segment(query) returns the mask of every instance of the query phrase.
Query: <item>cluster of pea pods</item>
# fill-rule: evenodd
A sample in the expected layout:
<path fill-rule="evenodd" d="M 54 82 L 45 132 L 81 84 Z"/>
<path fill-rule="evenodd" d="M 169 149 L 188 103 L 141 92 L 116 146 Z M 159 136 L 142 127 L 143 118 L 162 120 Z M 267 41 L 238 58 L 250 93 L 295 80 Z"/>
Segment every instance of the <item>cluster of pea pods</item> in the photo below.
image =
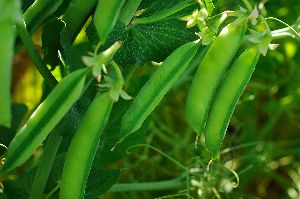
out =
<path fill-rule="evenodd" d="M 224 27 L 212 42 L 205 47 L 201 44 L 201 40 L 186 43 L 178 48 L 168 56 L 162 64 L 141 89 L 122 118 L 121 125 L 121 136 L 117 144 L 122 142 L 127 136 L 137 131 L 176 81 L 189 67 L 194 60 L 198 60 L 198 67 L 187 95 L 185 115 L 188 122 L 199 137 L 204 132 L 206 146 L 213 160 L 218 156 L 231 116 L 240 97 L 254 70 L 260 56 L 258 44 L 253 44 L 242 53 L 232 62 L 245 37 L 250 12 L 246 12 L 246 14 Z M 123 44 L 119 41 L 103 52 L 82 59 L 89 67 L 77 70 L 66 76 L 52 91 L 33 113 L 26 123 L 19 131 L 10 144 L 7 151 L 4 165 L 0 170 L 0 175 L 7 173 L 23 163 L 27 160 L 83 93 L 92 76 L 96 77 L 99 82 L 106 66 L 113 66 L 117 78 L 105 86 L 106 90 L 97 94 L 85 114 L 72 140 L 67 153 L 60 186 L 60 199 L 77 198 L 83 198 L 86 183 L 100 139 L 103 130 L 107 122 L 113 106 L 120 96 L 126 99 L 131 99 L 123 90 L 124 82 L 121 72 L 113 59 L 114 55 Z M 0 14 L 1 36 L 0 43 L 6 47 L 0 47 L 0 79 L 1 83 L 0 102 L 0 125 L 10 126 L 11 121 L 9 84 L 10 70 L 1 70 L 6 66 L 11 66 L 13 50 L 2 51 L 5 49 L 14 49 L 14 31 L 13 26 L 15 19 Z M 100 44 L 104 44 L 115 25 L 125 0 L 99 0 L 93 18 L 93 22 L 99 36 Z M 18 9 L 16 5 L 7 0 L 7 6 Z"/>

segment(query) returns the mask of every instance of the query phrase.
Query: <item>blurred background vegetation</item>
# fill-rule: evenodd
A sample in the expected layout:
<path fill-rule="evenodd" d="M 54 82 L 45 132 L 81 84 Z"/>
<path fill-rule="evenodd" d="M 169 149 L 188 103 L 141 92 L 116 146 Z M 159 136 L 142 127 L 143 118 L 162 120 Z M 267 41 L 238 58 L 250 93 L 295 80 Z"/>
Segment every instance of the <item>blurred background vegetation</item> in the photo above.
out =
<path fill-rule="evenodd" d="M 212 164 L 208 172 L 206 168 L 209 158 L 204 146 L 194 149 L 195 134 L 188 126 L 184 117 L 184 102 L 192 77 L 187 77 L 168 94 L 164 101 L 155 112 L 152 117 L 150 126 L 145 143 L 154 146 L 178 161 L 195 174 L 190 177 L 191 197 L 200 198 L 300 198 L 300 48 L 299 41 L 291 38 L 285 38 L 272 41 L 281 45 L 274 51 L 269 51 L 266 57 L 261 57 L 251 81 L 247 87 L 235 111 L 224 141 L 222 154 L 219 161 Z M 155 151 L 146 147 L 141 146 L 138 150 L 130 154 L 127 159 L 122 162 L 127 169 L 121 173 L 120 182 L 146 182 L 170 179 L 180 175 L 184 170 L 174 163 Z M 294 24 L 300 13 L 300 0 L 270 0 L 265 2 L 265 8 L 268 16 L 279 18 L 289 24 Z M 107 194 L 105 198 L 152 198 L 171 194 L 169 198 L 185 198 L 186 183 L 179 188 L 179 193 L 177 188 L 170 191 L 140 192 L 128 192 L 117 194 Z M 219 0 L 215 5 L 218 10 L 222 11 L 234 8 L 238 2 L 233 0 Z M 272 21 L 268 21 L 272 30 L 283 28 L 282 24 Z M 233 185 L 237 180 L 230 168 L 234 170 L 239 177 L 239 185 L 235 189 Z M 252 1 L 254 6 L 262 1 Z"/>
<path fill-rule="evenodd" d="M 140 183 L 140 190 L 124 191 L 121 186 L 114 186 L 103 198 L 161 198 L 186 198 L 188 194 L 196 198 L 296 198 L 300 198 L 300 50 L 299 40 L 286 37 L 273 41 L 281 45 L 274 51 L 269 51 L 266 57 L 261 57 L 257 65 L 256 70 L 241 99 L 235 111 L 225 138 L 220 159 L 212 164 L 208 171 L 207 167 L 210 157 L 203 144 L 203 138 L 198 139 L 200 144 L 196 149 L 194 145 L 196 135 L 188 125 L 184 117 L 184 108 L 187 91 L 192 79 L 192 74 L 181 79 L 166 96 L 163 101 L 149 119 L 142 132 L 138 143 L 143 143 L 126 151 L 126 146 L 133 145 L 126 143 L 120 147 L 122 159 L 104 151 L 98 159 L 109 168 L 122 168 L 118 183 Z M 14 60 L 13 85 L 13 101 L 22 105 L 15 105 L 26 113 L 25 105 L 30 112 L 39 102 L 42 96 L 43 90 L 42 78 L 33 66 L 25 50 L 20 50 Z M 270 0 L 265 2 L 267 16 L 276 17 L 291 25 L 296 21 L 300 13 L 300 0 Z M 148 63 L 138 67 L 131 77 L 126 89 L 133 95 L 155 70 L 156 64 Z M 235 9 L 240 2 L 233 0 L 219 0 L 215 1 L 216 12 Z M 87 39 L 83 33 L 73 46 L 74 51 L 91 47 L 86 45 Z M 41 33 L 39 30 L 33 37 L 37 47 L 41 48 Z M 268 21 L 272 30 L 285 27 L 281 24 L 275 21 Z M 125 102 L 121 102 L 114 108 L 115 112 L 121 110 Z M 1 142 L 5 143 L 12 138 L 2 138 Z M 262 1 L 252 1 L 254 6 Z M 149 191 L 145 187 L 156 187 Z M 114 126 L 112 121 L 107 128 Z M 59 77 L 59 71 L 55 77 Z M 186 175 L 189 170 L 190 176 Z"/>

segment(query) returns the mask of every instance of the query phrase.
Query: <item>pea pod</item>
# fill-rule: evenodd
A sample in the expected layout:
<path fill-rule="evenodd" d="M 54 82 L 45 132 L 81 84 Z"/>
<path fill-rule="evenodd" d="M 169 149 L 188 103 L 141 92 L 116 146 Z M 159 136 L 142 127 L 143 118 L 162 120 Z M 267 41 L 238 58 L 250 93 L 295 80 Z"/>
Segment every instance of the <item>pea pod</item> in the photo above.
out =
<path fill-rule="evenodd" d="M 138 130 L 141 126 L 144 121 L 151 113 L 159 103 L 167 92 L 179 77 L 187 68 L 189 64 L 196 52 L 199 46 L 196 42 L 190 42 L 183 45 L 177 49 L 169 56 L 166 59 L 160 67 L 151 77 L 139 92 L 132 103 L 127 111 L 122 118 L 121 125 L 121 130 L 122 134 L 119 143 L 123 140 L 130 134 Z"/>
<path fill-rule="evenodd" d="M 250 78 L 254 70 L 260 55 L 259 51 L 257 46 L 253 46 L 242 53 L 237 59 L 227 73 L 225 78 L 222 83 L 218 89 L 217 93 L 211 107 L 205 129 L 205 140 L 206 146 L 208 150 L 211 154 L 214 160 L 218 154 L 230 120 L 237 102 Z"/>
<path fill-rule="evenodd" d="M 106 40 L 107 37 L 114 27 L 118 17 L 121 9 L 125 1 L 126 0 L 99 0 L 97 6 L 94 16 L 94 24 L 97 31 L 99 35 L 100 40 L 100 44 L 104 44 Z"/>
<path fill-rule="evenodd" d="M 0 16 L 0 25 L 1 29 L 0 34 L 0 45 L 1 43 L 0 52 L 0 126 L 2 125 L 9 128 L 11 124 L 11 91 L 10 93 L 11 85 L 11 79 L 12 61 L 14 52 L 15 32 L 13 29 L 15 19 L 13 19 L 12 12 L 14 15 L 17 11 L 17 6 L 16 1 L 9 0 L 11 1 L 1 1 L 0 5 L 0 9 L 2 13 Z"/>
<path fill-rule="evenodd" d="M 204 128 L 207 117 L 208 111 L 216 89 L 227 67 L 230 63 L 232 59 L 240 45 L 245 33 L 246 25 L 245 19 L 242 23 L 238 23 L 234 22 L 230 24 L 223 28 L 221 32 L 209 48 L 207 52 L 199 66 L 197 70 L 192 83 L 190 87 L 187 99 L 185 110 L 186 119 L 194 131 L 200 136 Z"/>
<path fill-rule="evenodd" d="M 71 0 L 68 7 L 64 13 L 62 17 L 62 20 L 66 23 L 66 27 L 68 31 L 71 40 L 73 41 L 79 32 L 86 20 L 90 15 L 95 6 L 96 6 L 97 0 L 87 0 L 89 1 L 83 0 Z"/>
<path fill-rule="evenodd" d="M 0 125 L 2 125 L 6 127 L 10 127 L 11 123 L 11 99 L 10 101 L 11 95 L 10 91 L 11 83 L 11 72 L 12 64 L 14 41 L 14 31 L 12 30 L 12 26 L 13 24 L 6 20 L 4 21 L 0 21 L 1 32 L 0 33 L 0 41 L 1 45 L 0 52 L 0 91 L 1 89 L 0 96 Z"/>
<path fill-rule="evenodd" d="M 112 108 L 113 102 L 110 96 L 109 97 L 109 92 L 105 92 L 105 93 L 97 95 L 89 107 L 76 132 L 72 140 L 67 153 L 65 161 L 64 166 L 60 188 L 60 199 L 80 199 L 84 198 L 84 191 L 89 174 L 96 151 L 97 150 L 101 134 L 107 122 Z"/>
<path fill-rule="evenodd" d="M 77 100 L 79 97 L 83 89 L 88 68 L 84 68 L 76 71 L 72 73 L 62 80 L 53 90 L 49 95 L 38 107 L 34 112 L 26 123 L 18 132 L 10 144 L 8 148 L 7 155 L 4 166 L 0 169 L 0 175 L 11 170 L 20 165 L 30 157 L 34 150 L 38 147 L 51 131 L 63 117 L 66 113 Z"/>
<path fill-rule="evenodd" d="M 27 27 L 31 34 L 36 31 L 41 24 L 52 15 L 54 14 L 54 13 L 59 7 L 62 4 L 63 0 L 51 1 L 53 0 L 35 0 L 32 4 L 26 11 L 23 15 L 23 17 Z"/>

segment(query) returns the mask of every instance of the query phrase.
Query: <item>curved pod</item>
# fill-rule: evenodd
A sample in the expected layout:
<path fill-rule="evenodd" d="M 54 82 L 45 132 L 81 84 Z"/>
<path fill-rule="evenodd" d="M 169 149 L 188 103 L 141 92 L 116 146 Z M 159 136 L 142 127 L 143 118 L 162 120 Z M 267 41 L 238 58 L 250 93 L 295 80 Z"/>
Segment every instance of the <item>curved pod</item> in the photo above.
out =
<path fill-rule="evenodd" d="M 230 63 L 233 57 L 237 51 L 244 36 L 246 28 L 246 20 L 238 24 L 233 22 L 222 29 L 221 33 L 219 35 L 211 45 L 199 66 L 189 90 L 185 110 L 185 114 L 188 122 L 194 131 L 200 136 L 204 128 L 207 117 L 210 105 L 214 95 L 216 89 L 225 72 L 227 67 Z"/>
<path fill-rule="evenodd" d="M 100 42 L 100 44 L 104 44 L 110 32 L 113 30 L 121 9 L 125 1 L 126 0 L 99 0 L 97 6 L 94 16 L 94 24 L 99 36 Z"/>
<path fill-rule="evenodd" d="M 66 24 L 67 29 L 72 41 L 74 40 L 76 36 L 79 32 L 81 28 L 84 24 L 87 19 L 90 15 L 95 6 L 96 6 L 97 0 L 87 0 L 89 1 L 83 0 L 71 0 L 68 7 L 64 13 L 62 17 L 62 19 Z"/>
<path fill-rule="evenodd" d="M 38 107 L 31 116 L 23 127 L 19 130 L 17 134 L 9 145 L 5 162 L 4 166 L 0 169 L 0 175 L 13 169 L 20 165 L 28 159 L 36 148 L 38 147 L 71 107 L 79 98 L 83 89 L 88 68 L 84 68 L 76 71 L 72 73 L 62 80 L 52 91 L 48 96 Z"/>
<path fill-rule="evenodd" d="M 144 121 L 151 113 L 159 103 L 167 92 L 175 82 L 186 69 L 199 48 L 199 44 L 195 42 L 189 42 L 176 49 L 172 54 L 168 56 L 161 66 L 159 68 L 151 77 L 142 88 L 139 92 L 126 112 L 122 118 L 121 125 L 121 130 L 122 134 L 119 143 L 123 140 L 129 135 L 139 129 Z"/>
<path fill-rule="evenodd" d="M 76 132 L 72 140 L 67 153 L 64 165 L 60 189 L 60 199 L 84 199 L 84 192 L 89 174 L 98 146 L 102 132 L 107 122 L 112 108 L 113 102 L 110 96 L 109 97 L 109 92 L 105 92 L 105 93 L 97 95 L 89 107 Z"/>
<path fill-rule="evenodd" d="M 8 0 L 6 1 L 0 1 L 0 11 L 1 9 L 0 18 L 0 77 L 0 126 L 4 126 L 8 128 L 11 126 L 11 121 L 12 117 L 11 112 L 11 80 L 12 62 L 14 53 L 15 33 L 13 25 L 18 22 L 19 16 L 19 9 L 20 5 L 17 0 Z"/>
<path fill-rule="evenodd" d="M 205 129 L 205 140 L 206 146 L 211 155 L 214 160 L 219 153 L 221 145 L 235 107 L 245 87 L 252 75 L 260 55 L 257 46 L 253 46 L 242 53 L 237 59 L 227 73 L 226 77 L 218 89 L 215 99 L 210 110 L 207 122 Z"/>
<path fill-rule="evenodd" d="M 10 93 L 11 85 L 11 77 L 12 65 L 12 61 L 14 50 L 14 46 L 15 34 L 13 30 L 13 23 L 9 20 L 5 19 L 1 21 L 0 22 L 1 31 L 0 34 L 0 45 L 1 43 L 0 52 L 0 107 L 0 126 L 2 125 L 6 127 L 10 127 L 11 123 L 11 91 Z"/>

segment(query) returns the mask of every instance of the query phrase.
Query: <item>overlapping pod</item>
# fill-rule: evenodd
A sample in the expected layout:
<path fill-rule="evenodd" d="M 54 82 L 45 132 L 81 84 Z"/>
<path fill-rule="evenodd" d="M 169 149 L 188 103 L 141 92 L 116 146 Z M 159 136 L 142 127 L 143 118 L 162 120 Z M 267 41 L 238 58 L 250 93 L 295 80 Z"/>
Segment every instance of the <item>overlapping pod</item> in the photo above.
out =
<path fill-rule="evenodd" d="M 71 0 L 68 7 L 64 13 L 62 17 L 62 19 L 66 24 L 67 29 L 70 37 L 73 40 L 79 32 L 86 19 L 90 16 L 90 14 L 97 2 L 97 0 Z"/>
<path fill-rule="evenodd" d="M 38 147 L 51 131 L 63 117 L 66 113 L 77 100 L 80 96 L 84 86 L 85 81 L 88 68 L 84 68 L 76 71 L 72 73 L 62 80 L 53 90 L 49 95 L 38 107 L 34 112 L 26 123 L 19 131 L 10 144 L 8 148 L 7 154 L 4 166 L 0 169 L 0 175 L 13 169 L 20 165 L 30 157 L 34 150 Z"/>
<path fill-rule="evenodd" d="M 65 161 L 64 166 L 60 188 L 60 199 L 84 199 L 84 192 L 89 174 L 96 151 L 98 147 L 99 141 L 103 130 L 107 122 L 112 108 L 113 102 L 108 92 L 107 92 L 97 95 L 89 107 L 76 132 L 72 140 L 67 153 Z"/>
<path fill-rule="evenodd" d="M 151 113 L 159 103 L 170 88 L 179 77 L 186 69 L 197 51 L 200 45 L 195 42 L 189 42 L 176 49 L 171 55 L 169 55 L 160 67 L 151 77 L 142 88 L 137 95 L 127 111 L 122 118 L 121 125 L 121 130 L 122 134 L 119 143 L 123 140 L 129 135 L 139 129 L 144 121 Z"/>
<path fill-rule="evenodd" d="M 0 17 L 0 48 L 0 126 L 2 125 L 6 127 L 10 127 L 11 123 L 11 91 L 10 93 L 11 86 L 11 82 L 12 60 L 14 52 L 15 33 L 13 29 L 14 21 L 13 16 L 11 16 L 17 12 L 17 6 L 15 1 L 12 0 L 8 1 L 2 1 L 0 4 L 0 9 L 3 12 Z M 12 13 L 6 13 L 5 11 L 8 11 Z"/>
<path fill-rule="evenodd" d="M 126 0 L 99 0 L 95 11 L 94 18 L 94 25 L 98 33 L 100 41 L 100 44 L 104 44 L 109 33 L 113 30 L 121 9 L 125 1 Z"/>
<path fill-rule="evenodd" d="M 245 51 L 240 55 L 226 74 L 226 76 L 222 83 L 218 89 L 210 110 L 207 122 L 205 128 L 205 144 L 213 159 L 215 159 L 218 154 L 229 123 L 235 107 L 246 85 L 251 77 L 256 65 L 260 55 L 259 51 L 256 45 Z"/>
<path fill-rule="evenodd" d="M 222 29 L 222 31 L 211 45 L 199 66 L 198 70 L 197 70 L 192 83 L 188 94 L 187 99 L 185 110 L 185 114 L 188 122 L 194 131 L 199 135 L 203 132 L 208 113 L 208 111 L 216 89 L 219 83 L 222 78 L 227 67 L 230 63 L 233 57 L 237 51 L 244 36 L 246 28 L 246 19 L 240 23 L 233 22 Z"/>

